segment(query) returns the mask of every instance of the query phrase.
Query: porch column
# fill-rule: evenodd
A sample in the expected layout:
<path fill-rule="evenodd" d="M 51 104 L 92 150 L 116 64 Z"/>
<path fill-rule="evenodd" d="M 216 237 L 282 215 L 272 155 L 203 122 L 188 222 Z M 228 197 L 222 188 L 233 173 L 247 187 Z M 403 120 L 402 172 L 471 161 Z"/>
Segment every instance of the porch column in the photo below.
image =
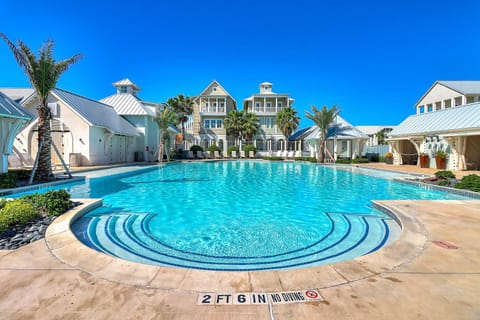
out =
<path fill-rule="evenodd" d="M 266 97 L 264 97 L 263 112 L 267 111 L 266 110 Z"/>
<path fill-rule="evenodd" d="M 219 108 L 218 102 L 218 98 L 216 98 L 216 106 L 215 110 L 216 108 L 215 112 L 218 112 L 218 106 Z"/>
<path fill-rule="evenodd" d="M 388 143 L 390 146 L 393 152 L 394 156 L 394 165 L 401 165 L 403 164 L 403 160 L 399 151 L 399 141 L 388 141 Z"/>
<path fill-rule="evenodd" d="M 224 97 L 224 108 L 222 112 L 226 112 L 227 110 L 227 99 L 228 98 Z"/>
<path fill-rule="evenodd" d="M 211 109 L 211 100 L 212 99 L 208 98 L 208 106 L 207 111 L 209 112 Z"/>
<path fill-rule="evenodd" d="M 334 159 L 336 162 L 337 158 L 337 139 L 334 139 L 334 151 L 333 149 L 334 153 Z"/>

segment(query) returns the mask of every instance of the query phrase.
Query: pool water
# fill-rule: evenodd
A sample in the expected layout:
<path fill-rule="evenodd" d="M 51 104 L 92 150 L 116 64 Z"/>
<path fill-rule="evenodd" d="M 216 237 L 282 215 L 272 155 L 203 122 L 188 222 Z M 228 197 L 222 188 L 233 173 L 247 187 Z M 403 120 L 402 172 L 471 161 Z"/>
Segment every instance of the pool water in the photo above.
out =
<path fill-rule="evenodd" d="M 399 225 L 387 215 L 371 208 L 371 199 L 461 199 L 461 196 L 394 182 L 389 174 L 383 177 L 354 173 L 344 168 L 290 162 L 232 161 L 176 163 L 128 173 L 89 179 L 84 183 L 69 184 L 68 190 L 74 198 L 103 198 L 104 206 L 93 211 L 76 221 L 71 228 L 78 239 L 94 249 L 128 260 L 150 264 L 212 270 L 255 270 L 296 268 L 324 264 L 349 259 L 370 253 L 394 241 L 400 233 Z"/>

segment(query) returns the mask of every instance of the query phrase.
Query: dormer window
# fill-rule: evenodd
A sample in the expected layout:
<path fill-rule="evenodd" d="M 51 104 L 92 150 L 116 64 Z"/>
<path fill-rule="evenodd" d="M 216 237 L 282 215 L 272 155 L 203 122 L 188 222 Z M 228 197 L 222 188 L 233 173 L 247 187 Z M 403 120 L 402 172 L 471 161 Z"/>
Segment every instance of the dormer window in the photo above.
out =
<path fill-rule="evenodd" d="M 121 86 L 120 88 L 120 92 L 123 93 L 127 93 L 127 86 Z"/>
<path fill-rule="evenodd" d="M 217 87 L 213 87 L 213 91 L 216 91 L 217 89 Z"/>

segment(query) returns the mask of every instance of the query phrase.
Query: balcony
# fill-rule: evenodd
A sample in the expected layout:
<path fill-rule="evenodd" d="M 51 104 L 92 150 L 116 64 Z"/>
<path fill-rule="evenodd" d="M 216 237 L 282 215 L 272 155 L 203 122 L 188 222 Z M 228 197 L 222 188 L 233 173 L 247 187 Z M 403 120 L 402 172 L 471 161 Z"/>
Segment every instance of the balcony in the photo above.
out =
<path fill-rule="evenodd" d="M 272 115 L 277 113 L 283 109 L 283 107 L 276 107 L 278 108 L 272 107 L 261 107 L 263 106 L 257 107 L 257 106 L 253 108 L 253 113 L 261 115 Z"/>
<path fill-rule="evenodd" d="M 205 106 L 200 108 L 200 114 L 203 115 L 226 115 L 226 108 L 224 107 L 205 107 Z"/>

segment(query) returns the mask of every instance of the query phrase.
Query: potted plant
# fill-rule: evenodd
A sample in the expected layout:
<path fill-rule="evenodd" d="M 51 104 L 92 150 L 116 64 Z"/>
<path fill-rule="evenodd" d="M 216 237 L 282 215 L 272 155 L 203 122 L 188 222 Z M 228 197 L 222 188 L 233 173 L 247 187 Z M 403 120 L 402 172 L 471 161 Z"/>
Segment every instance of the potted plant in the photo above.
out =
<path fill-rule="evenodd" d="M 419 154 L 420 166 L 422 168 L 429 168 L 429 158 L 428 154 L 424 153 Z"/>
<path fill-rule="evenodd" d="M 384 157 L 385 157 L 385 163 L 388 164 L 393 164 L 393 153 L 389 152 L 387 152 Z"/>
<path fill-rule="evenodd" d="M 439 150 L 441 151 L 437 151 L 435 158 L 436 162 L 436 168 L 439 169 L 446 169 L 446 168 L 447 153 L 444 151 Z"/>

